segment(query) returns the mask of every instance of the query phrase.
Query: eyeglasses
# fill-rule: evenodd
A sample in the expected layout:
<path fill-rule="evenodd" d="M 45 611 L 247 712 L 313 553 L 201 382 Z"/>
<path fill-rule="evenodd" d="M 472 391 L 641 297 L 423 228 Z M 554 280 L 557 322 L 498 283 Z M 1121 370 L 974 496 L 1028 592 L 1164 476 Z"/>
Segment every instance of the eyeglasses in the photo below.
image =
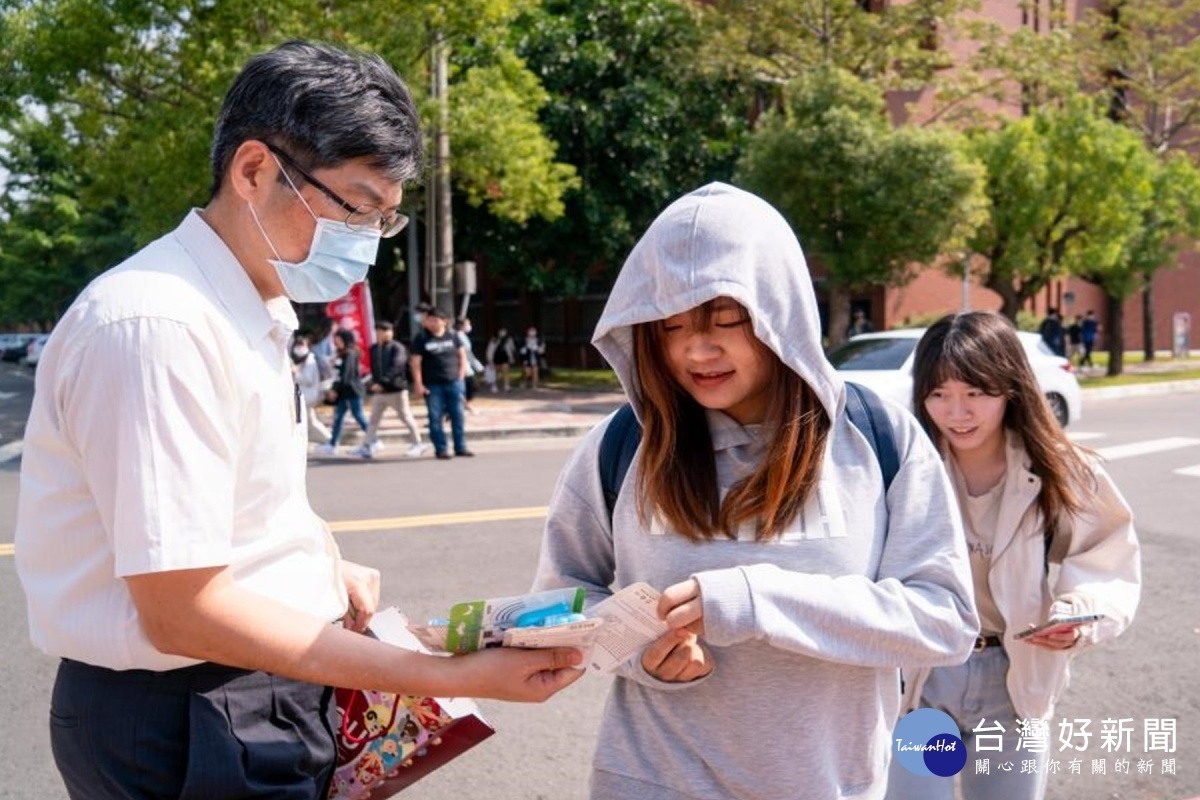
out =
<path fill-rule="evenodd" d="M 284 151 L 269 142 L 264 142 L 268 149 L 301 175 L 309 183 L 319 190 L 348 213 L 345 222 L 353 230 L 379 230 L 384 238 L 392 237 L 405 228 L 410 219 L 407 215 L 397 212 L 386 214 L 379 208 L 367 205 L 356 206 L 348 202 L 313 176 Z"/>

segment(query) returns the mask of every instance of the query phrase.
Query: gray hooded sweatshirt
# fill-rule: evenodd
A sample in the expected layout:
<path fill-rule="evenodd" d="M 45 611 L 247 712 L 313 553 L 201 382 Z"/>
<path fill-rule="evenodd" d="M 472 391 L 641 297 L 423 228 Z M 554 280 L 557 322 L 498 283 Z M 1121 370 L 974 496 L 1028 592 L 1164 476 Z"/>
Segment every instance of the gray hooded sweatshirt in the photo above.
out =
<path fill-rule="evenodd" d="M 753 530 L 697 543 L 668 529 L 657 515 L 644 527 L 637 512 L 638 458 L 634 458 L 609 524 L 598 468 L 598 449 L 607 421 L 588 434 L 563 470 L 550 506 L 535 588 L 582 585 L 594 603 L 621 586 L 643 581 L 660 590 L 693 576 L 702 588 L 705 637 L 716 667 L 707 677 L 687 683 L 664 683 L 645 673 L 637 656 L 620 669 L 605 712 L 592 776 L 592 797 L 617 800 L 882 798 L 885 790 L 892 731 L 900 706 L 899 666 L 958 664 L 967 659 L 977 630 L 971 578 L 956 501 L 937 452 L 909 413 L 892 403 L 887 406 L 902 462 L 887 496 L 871 445 L 844 414 L 845 387 L 822 352 L 817 306 L 804 256 L 787 222 L 763 200 L 726 184 L 711 184 L 676 201 L 659 216 L 629 256 L 614 287 L 592 340 L 616 371 L 636 413 L 643 399 L 634 364 L 631 326 L 678 314 L 723 295 L 748 309 L 755 335 L 814 390 L 832 420 L 820 484 L 780 539 L 756 543 Z M 758 466 L 771 432 L 710 409 L 707 428 L 679 434 L 711 437 L 721 494 Z"/>

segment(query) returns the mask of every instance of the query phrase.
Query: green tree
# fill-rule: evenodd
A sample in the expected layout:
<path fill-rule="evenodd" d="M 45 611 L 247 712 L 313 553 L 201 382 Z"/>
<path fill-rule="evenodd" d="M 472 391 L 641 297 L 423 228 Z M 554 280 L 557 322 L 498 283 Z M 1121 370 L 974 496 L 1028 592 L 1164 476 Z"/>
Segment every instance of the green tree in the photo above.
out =
<path fill-rule="evenodd" d="M 1093 10 L 1079 28 L 1093 74 L 1092 84 L 1108 94 L 1111 117 L 1139 133 L 1152 151 L 1163 158 L 1176 151 L 1193 152 L 1200 141 L 1200 13 L 1200 0 L 1176 0 L 1154 3 L 1132 3 L 1125 0 L 1114 0 L 1100 10 Z M 1153 273 L 1164 264 L 1157 264 L 1143 276 L 1143 347 L 1146 360 L 1155 358 Z"/>
<path fill-rule="evenodd" d="M 737 171 L 738 181 L 775 204 L 794 227 L 809 257 L 826 270 L 830 288 L 829 340 L 833 345 L 842 341 L 848 321 L 850 292 L 870 287 L 900 285 L 913 276 L 916 263 L 931 263 L 941 254 L 958 250 L 982 215 L 982 169 L 966 156 L 959 136 L 945 129 L 892 128 L 877 89 L 839 70 L 822 70 L 790 85 L 786 113 L 770 115 L 750 139 Z"/>
<path fill-rule="evenodd" d="M 127 253 L 132 248 L 132 240 L 125 232 L 126 210 L 120 200 L 111 200 L 97 207 L 81 201 L 78 190 L 88 182 L 73 166 L 61 130 L 29 119 L 20 126 L 20 134 L 0 157 L 0 167 L 10 173 L 0 194 L 0 287 L 0 324 L 32 323 L 47 331 L 79 290 L 90 279 Z"/>
<path fill-rule="evenodd" d="M 1002 296 L 1002 312 L 1015 320 L 1017 312 L 1052 280 L 1069 273 L 1087 276 L 1110 274 L 1141 229 L 1151 198 L 1155 160 L 1135 133 L 1102 117 L 1088 101 L 1079 98 L 1059 110 L 1047 108 L 997 129 L 979 133 L 972 137 L 972 148 L 987 170 L 986 190 L 990 205 L 989 218 L 969 241 L 969 249 L 987 259 L 981 282 Z M 1109 319 L 1109 336 L 1120 335 L 1116 322 Z"/>
<path fill-rule="evenodd" d="M 405 77 L 427 113 L 428 46 L 434 32 L 442 32 L 452 43 L 472 40 L 474 61 L 453 70 L 452 119 L 464 135 L 454 149 L 459 187 L 471 201 L 483 203 L 489 215 L 521 221 L 537 215 L 551 217 L 563 213 L 561 195 L 573 185 L 572 169 L 554 158 L 554 147 L 538 125 L 537 114 L 546 97 L 535 76 L 503 44 L 502 35 L 513 15 L 531 6 L 530 0 L 465 0 L 452 4 L 428 2 L 333 4 L 323 0 L 158 0 L 130 3 L 96 3 L 91 0 L 0 0 L 0 135 L 23 136 L 22 121 L 33 110 L 53 121 L 71 146 L 67 153 L 75 174 L 90 177 L 78 187 L 81 201 L 94 206 L 115 201 L 128 207 L 123 223 L 139 245 L 173 226 L 189 207 L 205 203 L 210 186 L 208 152 L 215 115 L 228 84 L 248 57 L 292 36 L 350 44 L 383 54 Z M 479 55 L 490 45 L 490 58 Z M 494 136 L 480 135 L 489 126 Z"/>
<path fill-rule="evenodd" d="M 581 182 L 579 188 L 564 195 L 565 215 L 553 220 L 533 218 L 526 222 L 488 220 L 464 203 L 454 213 L 466 251 L 484 255 L 488 269 L 530 289 L 570 293 L 581 292 L 590 280 L 619 265 L 645 228 L 670 200 L 710 180 L 729 178 L 751 99 L 736 83 L 700 74 L 692 64 L 702 36 L 690 10 L 672 0 L 548 0 L 518 19 L 510 31 L 512 46 L 551 96 L 539 115 L 543 126 L 556 144 L 558 157 L 574 166 Z"/>
<path fill-rule="evenodd" d="M 1138 158 L 1139 167 L 1148 171 L 1149 196 L 1141 185 L 1132 186 L 1137 193 L 1127 201 L 1139 211 L 1134 231 L 1127 237 L 1113 260 L 1084 265 L 1076 273 L 1101 287 L 1105 292 L 1107 303 L 1107 343 L 1110 354 L 1107 374 L 1116 376 L 1122 372 L 1124 347 L 1123 334 L 1124 307 L 1126 300 L 1150 281 L 1157 270 L 1173 262 L 1184 247 L 1195 247 L 1196 238 L 1200 236 L 1200 172 L 1184 155 L 1176 153 L 1161 160 L 1150 157 Z"/>
<path fill-rule="evenodd" d="M 757 82 L 781 86 L 818 68 L 836 67 L 888 89 L 916 89 L 925 86 L 936 72 L 951 63 L 941 41 L 960 13 L 976 4 L 967 0 L 914 0 L 904 3 L 857 0 L 691 0 L 702 13 L 711 37 L 702 55 L 709 65 L 744 75 Z"/>
<path fill-rule="evenodd" d="M 1065 15 L 1066 5 L 1050 4 L 1049 8 L 1028 2 L 1020 2 L 1024 24 L 1009 30 L 999 21 L 985 17 L 973 18 L 959 26 L 963 39 L 972 43 L 967 55 L 954 69 L 938 72 L 931 82 L 933 101 L 927 121 L 953 124 L 964 129 L 1000 125 L 1017 114 L 1030 114 L 1042 108 L 1059 105 L 1080 93 L 1084 87 L 1095 83 L 1080 37 Z"/>

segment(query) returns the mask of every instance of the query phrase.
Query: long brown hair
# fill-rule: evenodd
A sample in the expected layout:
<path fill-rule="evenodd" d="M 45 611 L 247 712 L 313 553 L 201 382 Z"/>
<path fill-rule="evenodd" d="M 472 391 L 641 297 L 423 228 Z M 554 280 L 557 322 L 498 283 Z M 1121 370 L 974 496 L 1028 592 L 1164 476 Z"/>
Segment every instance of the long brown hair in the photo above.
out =
<path fill-rule="evenodd" d="M 914 359 L 913 408 L 918 419 L 931 438 L 941 446 L 940 433 L 925 409 L 925 399 L 939 386 L 949 380 L 955 380 L 980 389 L 991 396 L 1002 396 L 1007 400 L 1003 424 L 1008 433 L 1019 437 L 1030 460 L 1030 470 L 1042 480 L 1038 503 L 1044 521 L 1046 536 L 1054 536 L 1062 513 L 1079 514 L 1086 500 L 1078 491 L 1088 492 L 1094 481 L 1079 449 L 1071 443 L 1054 417 L 1041 391 L 1013 326 L 1007 318 L 993 312 L 968 312 L 948 315 L 930 327 L 918 344 Z"/>
<path fill-rule="evenodd" d="M 819 480 L 830 421 L 815 392 L 752 334 L 749 324 L 744 329 L 756 347 L 761 348 L 774 366 L 772 385 L 776 388 L 764 424 L 774 431 L 769 450 L 755 471 L 729 489 L 723 503 L 720 499 L 715 460 L 705 409 L 671 378 L 665 356 L 660 321 L 633 326 L 635 365 L 643 393 L 641 409 L 643 432 L 638 488 L 639 512 L 643 517 L 653 508 L 678 532 L 694 540 L 714 539 L 719 535 L 734 539 L 743 522 L 758 521 L 757 541 L 778 537 L 802 508 Z M 692 310 L 702 330 L 712 324 L 709 303 Z"/>

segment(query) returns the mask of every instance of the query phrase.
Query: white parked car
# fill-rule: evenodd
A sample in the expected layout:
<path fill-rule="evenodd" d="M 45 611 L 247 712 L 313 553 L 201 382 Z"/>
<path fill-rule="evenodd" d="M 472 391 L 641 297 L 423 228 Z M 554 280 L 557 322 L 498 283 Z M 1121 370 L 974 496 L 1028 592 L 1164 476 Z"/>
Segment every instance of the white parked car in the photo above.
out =
<path fill-rule="evenodd" d="M 844 379 L 856 382 L 911 409 L 912 373 L 915 348 L 926 329 L 901 329 L 855 336 L 829 353 L 828 358 Z M 1017 332 L 1039 384 L 1055 416 L 1063 427 L 1078 421 L 1082 414 L 1081 391 L 1071 361 L 1053 353 L 1036 333 Z"/>
<path fill-rule="evenodd" d="M 23 361 L 28 366 L 35 369 L 40 358 L 41 352 L 50 334 L 45 333 L 38 334 L 28 343 Z"/>

